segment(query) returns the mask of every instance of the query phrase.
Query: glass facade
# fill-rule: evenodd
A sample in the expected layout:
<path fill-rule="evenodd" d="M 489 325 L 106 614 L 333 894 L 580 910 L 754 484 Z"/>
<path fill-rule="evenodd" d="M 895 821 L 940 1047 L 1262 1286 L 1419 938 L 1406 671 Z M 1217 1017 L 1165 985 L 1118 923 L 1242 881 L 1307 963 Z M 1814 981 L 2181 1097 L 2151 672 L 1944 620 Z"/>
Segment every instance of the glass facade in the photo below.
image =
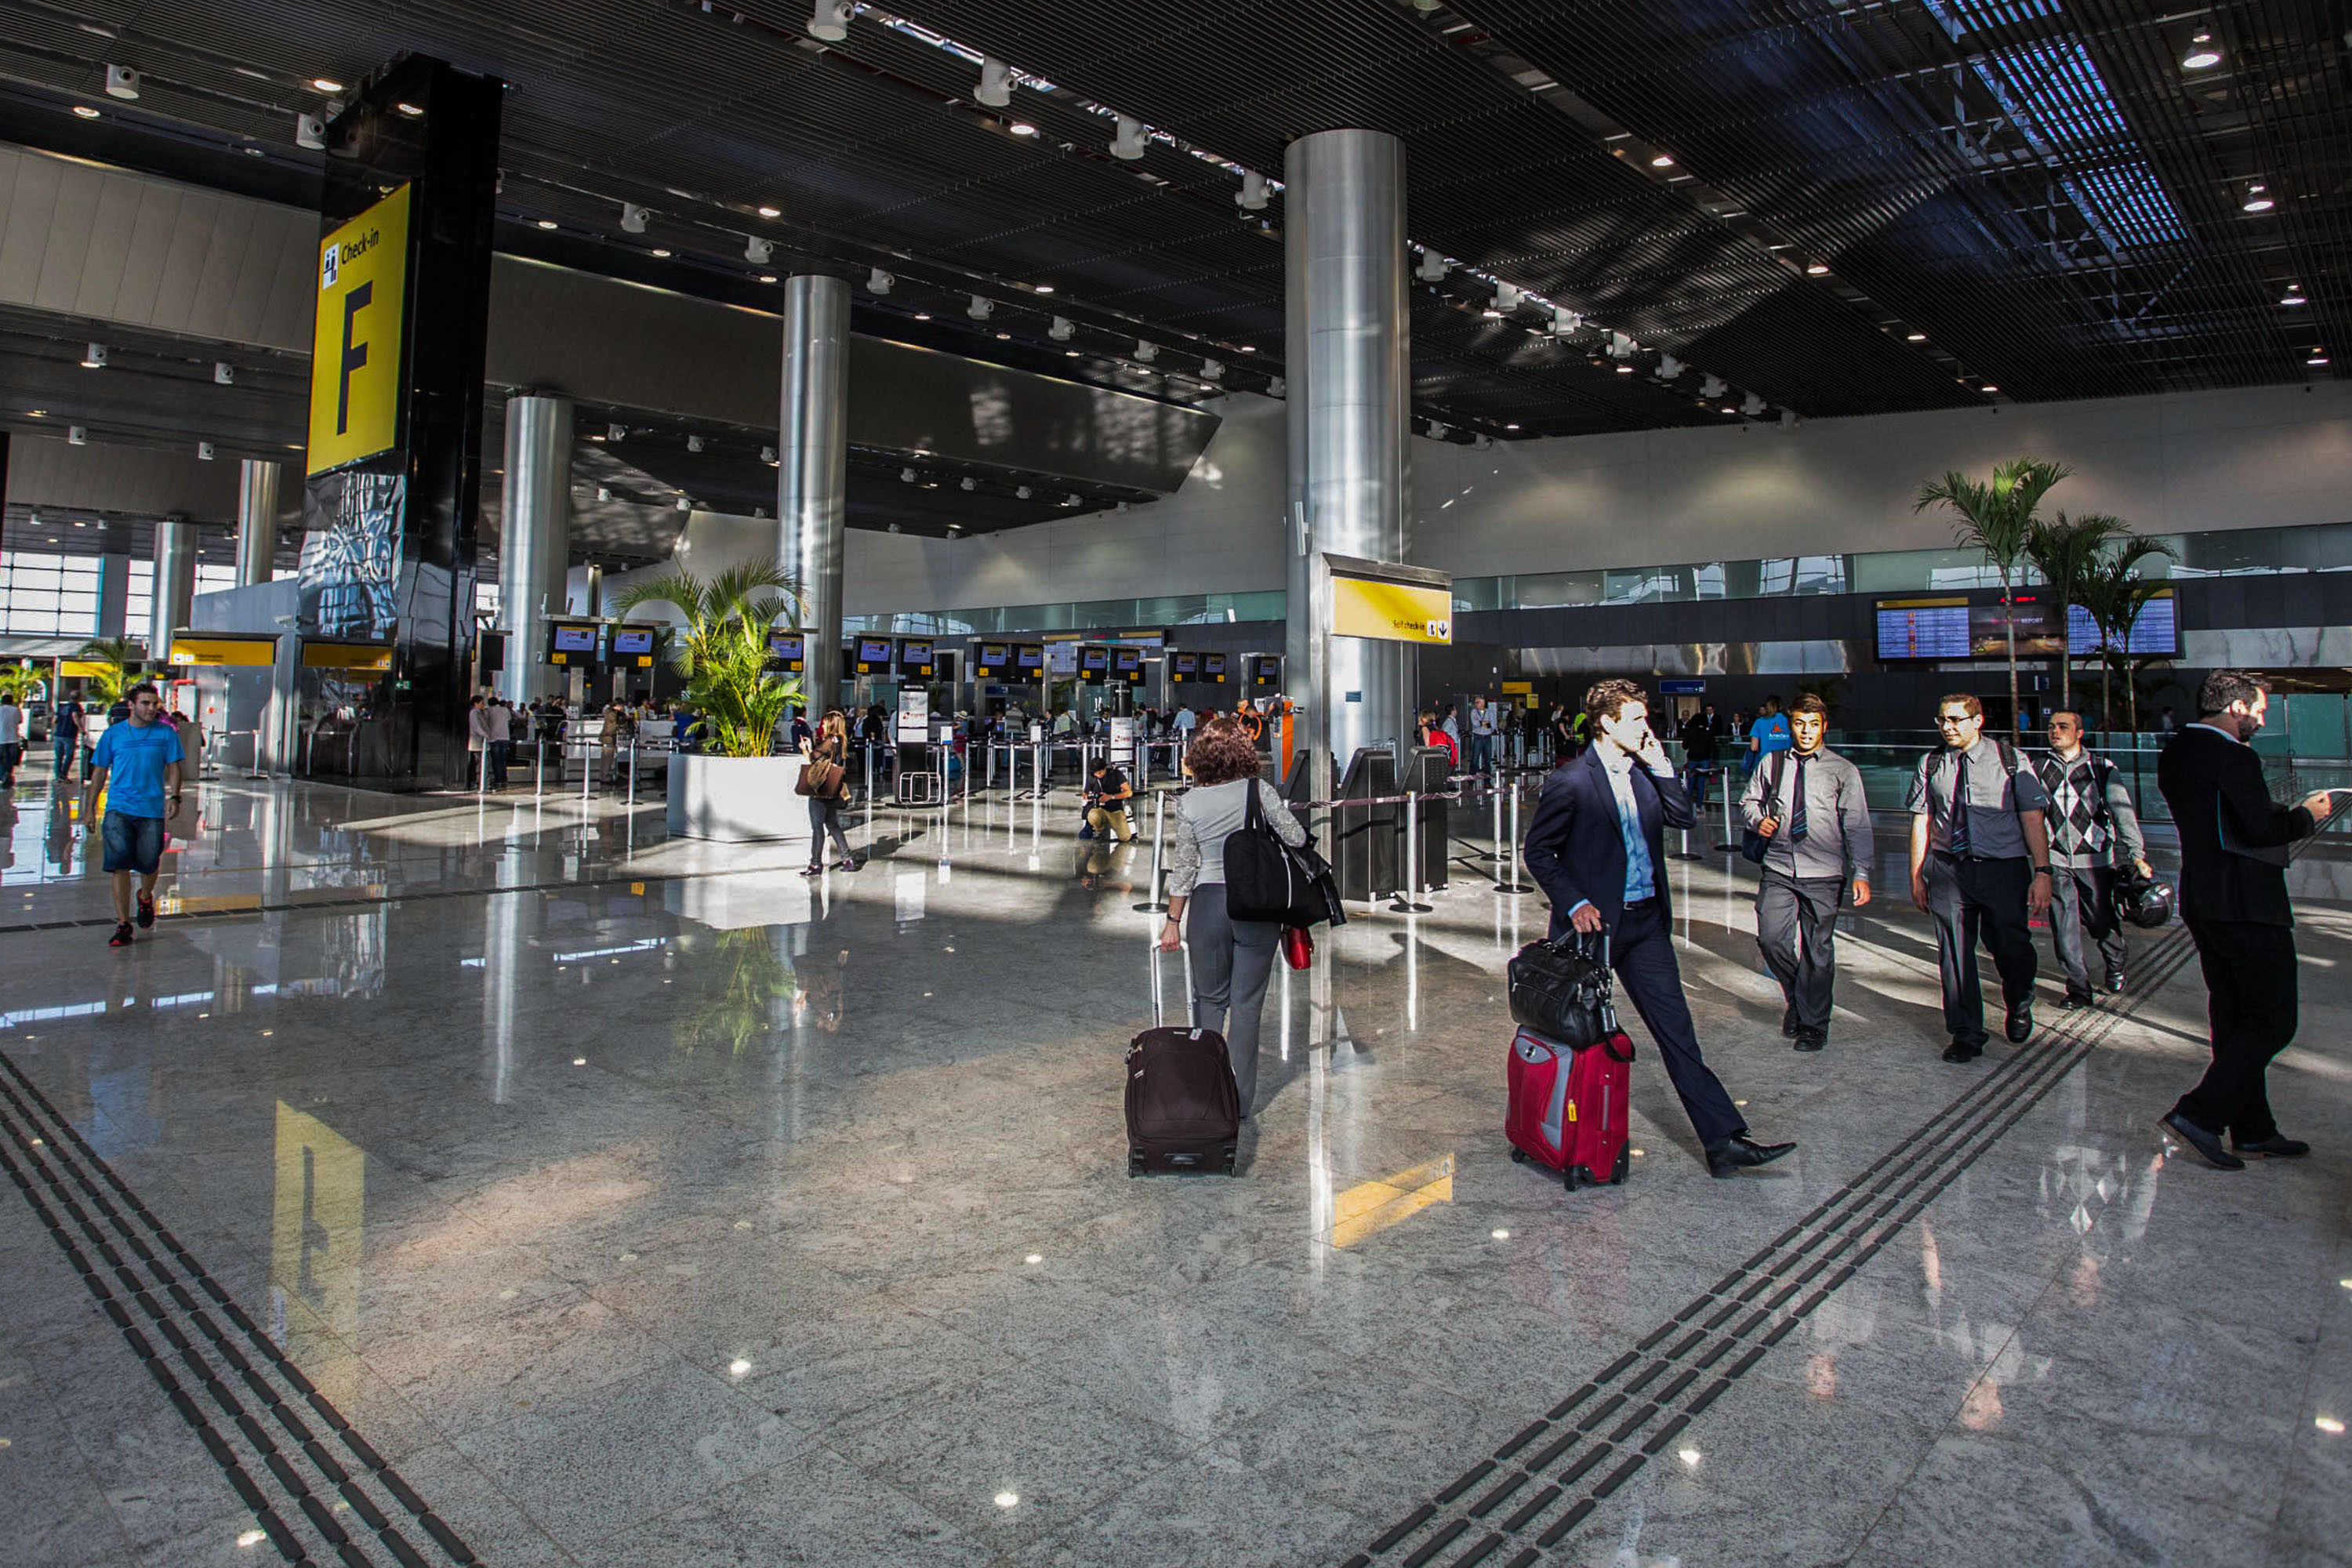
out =
<path fill-rule="evenodd" d="M 23 552 L 0 552 L 0 635 L 94 637 L 97 626 L 101 561 L 99 557 Z"/>
<path fill-rule="evenodd" d="M 891 634 L 949 637 L 1279 620 L 1285 616 L 1286 593 L 1275 590 L 1265 592 L 1111 599 L 936 612 L 910 612 L 844 617 L 844 634 Z"/>

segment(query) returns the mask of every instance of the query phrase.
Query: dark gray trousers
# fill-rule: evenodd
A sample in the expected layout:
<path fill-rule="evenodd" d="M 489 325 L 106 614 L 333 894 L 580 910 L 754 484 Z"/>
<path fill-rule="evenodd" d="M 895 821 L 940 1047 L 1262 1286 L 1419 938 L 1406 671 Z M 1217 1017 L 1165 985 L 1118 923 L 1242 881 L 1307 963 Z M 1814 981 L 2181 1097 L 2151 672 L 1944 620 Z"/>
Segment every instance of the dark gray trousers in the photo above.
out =
<path fill-rule="evenodd" d="M 1800 1033 L 1826 1037 L 1833 1002 L 1835 921 L 1844 886 L 1841 879 L 1793 879 L 1769 869 L 1763 873 L 1756 905 L 1758 943 L 1768 966 L 1780 984 L 1787 1005 L 1793 1009 Z"/>
<path fill-rule="evenodd" d="M 1987 1041 L 1976 954 L 1979 936 L 1990 951 L 2000 979 L 2005 1006 L 2014 1007 L 2031 998 L 2037 972 L 2035 948 L 2029 931 L 2027 901 L 2032 872 L 2027 858 L 1965 859 L 1931 853 L 1923 869 L 1931 916 L 1937 933 L 1946 1031 L 1960 1045 L 1981 1047 Z"/>
<path fill-rule="evenodd" d="M 2088 970 L 2085 938 L 2096 946 L 2104 963 L 2103 979 L 2119 978 L 2124 973 L 2126 948 L 2112 898 L 2116 872 L 2112 867 L 2093 865 L 2072 867 L 2053 865 L 2053 894 L 2049 918 L 2056 957 L 2063 973 L 2067 993 L 2077 999 L 2089 1000 L 2094 996 L 2094 983 Z"/>
<path fill-rule="evenodd" d="M 1194 1026 L 1223 1032 L 1244 1116 L 1252 1112 L 1257 1071 L 1261 1015 L 1280 936 L 1280 926 L 1275 922 L 1229 920 L 1223 883 L 1198 883 L 1188 902 L 1186 937 L 1191 951 Z"/>

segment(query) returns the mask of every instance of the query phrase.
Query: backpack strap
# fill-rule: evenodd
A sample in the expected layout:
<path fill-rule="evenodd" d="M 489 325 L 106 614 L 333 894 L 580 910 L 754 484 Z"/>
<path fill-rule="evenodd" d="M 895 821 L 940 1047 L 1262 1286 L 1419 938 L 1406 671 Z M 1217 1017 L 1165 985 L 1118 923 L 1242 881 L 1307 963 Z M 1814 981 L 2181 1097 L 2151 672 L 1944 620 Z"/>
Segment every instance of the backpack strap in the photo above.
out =
<path fill-rule="evenodd" d="M 1785 750 L 1773 752 L 1768 767 L 1768 785 L 1766 804 L 1766 816 L 1776 816 L 1787 771 L 1789 752 Z"/>

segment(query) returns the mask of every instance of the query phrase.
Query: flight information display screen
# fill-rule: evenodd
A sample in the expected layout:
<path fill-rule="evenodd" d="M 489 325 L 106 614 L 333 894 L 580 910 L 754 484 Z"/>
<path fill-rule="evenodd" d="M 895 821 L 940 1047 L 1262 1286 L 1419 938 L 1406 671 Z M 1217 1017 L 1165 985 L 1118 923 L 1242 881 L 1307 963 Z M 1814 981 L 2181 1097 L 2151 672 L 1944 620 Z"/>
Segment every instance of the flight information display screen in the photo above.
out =
<path fill-rule="evenodd" d="M 1226 673 L 1226 656 L 1220 654 L 1207 654 L 1202 656 L 1201 672 L 1203 679 L 1222 680 Z"/>
<path fill-rule="evenodd" d="M 788 663 L 803 661 L 804 658 L 804 637 L 799 633 L 772 633 L 768 644 L 772 657 Z"/>
<path fill-rule="evenodd" d="M 551 647 L 553 651 L 566 653 L 593 653 L 596 642 L 596 627 L 592 625 L 569 625 L 560 624 L 553 627 Z"/>
<path fill-rule="evenodd" d="M 901 668 L 913 670 L 927 669 L 932 663 L 932 644 L 927 640 L 920 641 L 909 639 L 902 643 L 898 661 Z"/>
<path fill-rule="evenodd" d="M 1085 670 L 1099 672 L 1108 668 L 1109 649 L 1097 647 L 1087 647 L 1080 650 L 1081 666 Z"/>
<path fill-rule="evenodd" d="M 893 644 L 889 639 L 860 637 L 856 645 L 856 661 L 863 664 L 887 666 L 893 659 Z"/>
<path fill-rule="evenodd" d="M 1020 675 L 1033 680 L 1041 679 L 1045 673 L 1045 655 L 1044 645 L 1022 645 L 1018 650 L 1017 665 Z"/>
<path fill-rule="evenodd" d="M 2132 655 L 2176 656 L 2180 653 L 2177 598 L 2168 589 L 2147 599 L 2129 630 L 2123 651 Z M 2102 650 L 2103 643 L 2095 622 L 2083 606 L 2068 605 L 2068 644 L 2071 654 L 2088 657 Z"/>
<path fill-rule="evenodd" d="M 1971 649 L 1970 608 L 1964 597 L 1952 599 L 1879 601 L 1876 605 L 1876 656 L 1881 661 L 1969 658 Z"/>
<path fill-rule="evenodd" d="M 612 651 L 615 656 L 649 656 L 654 652 L 656 634 L 653 628 L 624 626 L 615 630 L 613 636 Z"/>
<path fill-rule="evenodd" d="M 1178 652 L 1171 656 L 1171 671 L 1173 678 L 1179 680 L 1190 680 L 1197 678 L 1200 668 L 1200 659 L 1197 654 Z"/>

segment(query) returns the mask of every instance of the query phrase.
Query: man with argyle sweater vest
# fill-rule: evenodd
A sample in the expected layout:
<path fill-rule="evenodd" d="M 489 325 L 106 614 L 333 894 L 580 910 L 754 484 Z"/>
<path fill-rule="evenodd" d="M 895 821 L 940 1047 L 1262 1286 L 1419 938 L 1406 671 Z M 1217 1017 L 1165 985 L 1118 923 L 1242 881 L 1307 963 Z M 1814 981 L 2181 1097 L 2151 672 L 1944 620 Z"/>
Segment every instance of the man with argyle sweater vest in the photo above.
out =
<path fill-rule="evenodd" d="M 2111 761 L 2083 747 L 2084 726 L 2079 713 L 2062 710 L 2050 715 L 2047 728 L 2052 749 L 2037 763 L 2037 772 L 2051 800 L 2046 812 L 2053 878 L 2049 919 L 2055 953 L 2066 984 L 2065 1009 L 2091 1006 L 2096 998 L 2087 960 L 2085 938 L 2096 944 L 2103 963 L 2105 989 L 2116 993 L 2123 988 L 2126 945 L 2114 897 L 2118 854 L 2144 878 L 2152 875 L 2131 794 Z"/>

